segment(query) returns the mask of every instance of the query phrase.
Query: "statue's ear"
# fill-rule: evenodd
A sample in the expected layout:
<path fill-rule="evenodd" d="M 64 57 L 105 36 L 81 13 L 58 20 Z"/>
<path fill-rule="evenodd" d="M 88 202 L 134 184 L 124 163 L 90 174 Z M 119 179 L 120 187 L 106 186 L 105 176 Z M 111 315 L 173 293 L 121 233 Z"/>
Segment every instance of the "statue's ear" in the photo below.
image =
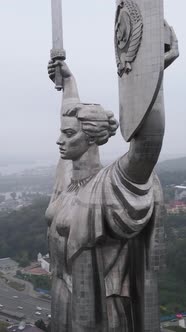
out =
<path fill-rule="evenodd" d="M 91 145 L 95 144 L 96 140 L 96 138 L 94 137 L 90 137 L 89 135 L 88 140 L 88 144 Z"/>

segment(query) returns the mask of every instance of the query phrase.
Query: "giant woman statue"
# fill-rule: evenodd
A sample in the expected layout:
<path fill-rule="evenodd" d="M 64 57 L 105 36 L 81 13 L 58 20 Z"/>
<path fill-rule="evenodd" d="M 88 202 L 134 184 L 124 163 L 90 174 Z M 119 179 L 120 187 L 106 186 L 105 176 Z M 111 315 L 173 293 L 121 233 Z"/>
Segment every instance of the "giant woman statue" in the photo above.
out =
<path fill-rule="evenodd" d="M 117 2 L 115 33 L 115 43 L 119 82 L 120 114 L 120 128 L 124 138 L 130 142 L 130 151 L 121 153 L 121 157 L 110 165 L 103 168 L 100 163 L 99 146 L 105 144 L 116 132 L 119 125 L 112 112 L 105 111 L 100 104 L 85 104 L 81 102 L 75 78 L 64 61 L 50 61 L 48 67 L 49 77 L 55 82 L 55 68 L 59 65 L 63 79 L 63 98 L 61 112 L 61 133 L 57 142 L 61 158 L 58 166 L 54 191 L 47 211 L 49 247 L 51 260 L 52 284 L 52 332 L 160 332 L 157 290 L 157 271 L 161 268 L 164 248 L 163 215 L 163 203 L 161 187 L 157 176 L 153 170 L 159 156 L 164 134 L 163 70 L 175 60 L 178 55 L 177 41 L 173 29 L 164 21 L 158 30 L 159 36 L 155 38 L 156 44 L 160 44 L 159 56 L 155 51 L 153 61 L 151 60 L 153 47 L 148 47 L 146 19 L 152 0 L 135 1 L 127 0 Z M 158 7 L 158 16 L 162 15 L 162 8 Z M 149 55 L 144 53 L 148 48 L 152 51 Z M 144 83 L 143 74 L 150 80 Z M 137 3 L 143 2 L 144 7 L 140 8 Z M 153 26 L 151 30 L 156 32 L 157 26 Z M 163 50 L 163 63 L 161 56 Z"/>

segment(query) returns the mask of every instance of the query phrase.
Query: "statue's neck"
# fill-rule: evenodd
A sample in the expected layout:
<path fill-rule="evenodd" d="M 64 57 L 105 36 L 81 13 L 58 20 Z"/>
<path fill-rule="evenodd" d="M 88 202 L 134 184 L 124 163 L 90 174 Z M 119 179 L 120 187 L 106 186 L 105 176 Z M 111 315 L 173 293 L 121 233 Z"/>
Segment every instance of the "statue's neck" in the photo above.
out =
<path fill-rule="evenodd" d="M 72 179 L 75 180 L 81 180 L 95 174 L 101 169 L 101 165 L 100 161 L 99 152 L 98 146 L 95 144 L 91 146 L 90 147 L 86 153 L 79 159 L 73 162 Z"/>

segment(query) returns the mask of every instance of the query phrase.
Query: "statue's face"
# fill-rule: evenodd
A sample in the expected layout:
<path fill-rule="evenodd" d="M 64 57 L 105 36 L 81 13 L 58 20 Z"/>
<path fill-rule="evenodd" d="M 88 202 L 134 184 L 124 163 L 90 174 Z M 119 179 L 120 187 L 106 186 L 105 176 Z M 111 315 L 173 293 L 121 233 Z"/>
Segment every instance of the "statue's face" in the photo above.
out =
<path fill-rule="evenodd" d="M 82 130 L 81 126 L 81 122 L 75 117 L 64 116 L 62 119 L 61 130 L 61 134 L 57 142 L 59 146 L 60 154 L 62 159 L 77 160 L 88 150 L 89 146 L 88 138 L 84 132 Z"/>

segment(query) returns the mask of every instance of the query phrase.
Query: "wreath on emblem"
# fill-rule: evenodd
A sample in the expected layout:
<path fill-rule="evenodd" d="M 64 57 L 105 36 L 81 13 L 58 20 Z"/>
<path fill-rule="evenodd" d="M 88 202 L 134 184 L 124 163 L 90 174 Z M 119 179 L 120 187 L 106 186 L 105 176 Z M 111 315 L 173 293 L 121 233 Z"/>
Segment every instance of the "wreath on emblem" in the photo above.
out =
<path fill-rule="evenodd" d="M 134 1 L 130 0 L 124 0 L 119 4 L 116 12 L 115 27 L 115 45 L 116 59 L 118 71 L 118 75 L 121 77 L 124 73 L 129 74 L 132 70 L 131 63 L 135 61 L 138 51 L 140 47 L 143 33 L 143 21 L 142 16 L 140 10 L 138 6 Z"/>

